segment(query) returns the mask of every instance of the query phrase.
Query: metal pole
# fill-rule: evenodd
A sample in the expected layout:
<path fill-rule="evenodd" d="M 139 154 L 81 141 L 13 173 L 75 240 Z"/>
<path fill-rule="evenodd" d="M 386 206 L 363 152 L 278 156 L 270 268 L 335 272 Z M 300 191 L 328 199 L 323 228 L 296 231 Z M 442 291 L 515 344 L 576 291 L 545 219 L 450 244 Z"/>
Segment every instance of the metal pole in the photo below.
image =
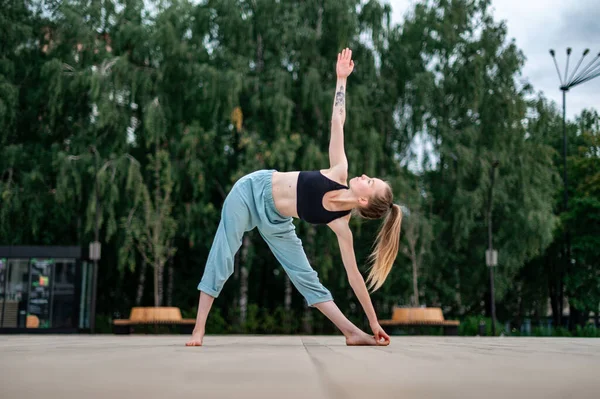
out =
<path fill-rule="evenodd" d="M 578 73 L 578 69 L 584 57 L 589 53 L 589 49 L 585 49 L 582 55 L 582 58 L 568 80 L 563 82 L 563 77 L 561 76 L 555 56 L 555 51 L 550 48 L 550 55 L 552 56 L 558 75 L 561 86 L 560 89 L 563 93 L 563 171 L 564 191 L 563 195 L 564 207 L 563 212 L 568 212 L 568 185 L 567 162 L 567 147 L 566 124 L 566 92 L 571 88 L 586 82 L 600 76 L 597 62 L 600 58 L 600 53 Z M 561 273 L 569 274 L 571 266 L 570 243 L 570 236 L 568 226 L 565 224 L 564 235 L 564 242 L 565 246 L 563 250 L 565 262 L 565 266 Z M 560 310 L 558 319 L 559 323 L 562 315 L 562 287 L 559 296 L 561 299 L 559 304 Z M 568 72 L 569 57 L 571 52 L 571 48 L 567 48 L 567 71 L 565 71 L 565 80 Z M 561 274 L 560 281 L 562 282 L 565 276 Z"/>
<path fill-rule="evenodd" d="M 94 256 L 94 264 L 92 274 L 92 293 L 90 315 L 90 329 L 92 334 L 95 333 L 96 300 L 97 290 L 98 260 Z M 95 199 L 96 203 L 95 216 L 95 242 L 99 242 L 99 230 L 98 226 L 99 214 L 98 177 L 98 156 L 96 148 L 94 148 L 95 160 Z"/>
<path fill-rule="evenodd" d="M 563 166 L 564 188 L 564 212 L 568 212 L 568 185 L 567 162 L 567 148 L 566 125 L 566 93 L 569 89 L 565 87 L 562 88 L 563 94 Z M 570 239 L 568 227 L 568 224 L 565 224 L 564 236 L 565 244 L 565 267 L 564 272 L 568 274 L 570 271 L 571 264 L 570 245 Z M 569 326 L 572 325 L 572 316 L 570 313 L 569 318 Z M 558 305 L 562 307 L 562 303 Z"/>
<path fill-rule="evenodd" d="M 568 187 L 567 178 L 567 149 L 566 126 L 566 92 L 569 88 L 562 87 L 563 95 L 563 165 L 564 187 L 564 210 L 567 211 L 568 209 L 568 196 L 567 185 Z"/>
<path fill-rule="evenodd" d="M 0 260 L 3 264 L 3 271 L 0 271 L 4 273 L 4 278 L 3 297 L 2 310 L 2 314 L 0 322 L 0 327 L 4 327 L 5 306 L 6 302 L 7 293 L 8 285 L 8 261 L 4 264 L 4 260 Z"/>
<path fill-rule="evenodd" d="M 495 168 L 497 165 L 496 161 L 490 168 L 490 176 L 491 182 L 489 198 L 488 215 L 488 244 L 490 255 L 491 256 L 493 250 L 492 241 L 492 203 L 493 189 L 495 174 Z M 490 265 L 489 267 L 490 271 L 491 305 L 492 327 L 492 335 L 496 337 L 496 322 L 495 299 L 494 276 L 494 266 Z"/>

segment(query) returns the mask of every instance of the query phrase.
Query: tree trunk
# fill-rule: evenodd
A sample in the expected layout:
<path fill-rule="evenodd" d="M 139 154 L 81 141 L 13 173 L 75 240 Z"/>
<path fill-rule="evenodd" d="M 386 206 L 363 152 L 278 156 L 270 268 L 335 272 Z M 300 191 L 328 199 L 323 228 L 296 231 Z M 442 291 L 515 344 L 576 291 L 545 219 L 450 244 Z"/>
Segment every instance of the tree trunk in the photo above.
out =
<path fill-rule="evenodd" d="M 156 261 L 155 260 L 154 269 L 154 306 L 156 307 L 160 306 L 159 295 L 159 288 L 158 284 L 159 278 L 159 267 Z"/>
<path fill-rule="evenodd" d="M 257 59 L 257 72 L 262 72 L 264 67 L 263 50 L 263 44 L 262 35 L 258 32 L 257 39 L 257 51 L 256 55 Z"/>
<path fill-rule="evenodd" d="M 291 310 L 292 294 L 292 284 L 289 277 L 286 272 L 284 278 L 285 283 L 284 306 L 285 311 L 282 322 L 284 323 L 284 331 L 287 333 L 291 333 L 292 327 L 292 314 Z"/>
<path fill-rule="evenodd" d="M 161 220 L 160 215 L 160 206 L 159 202 L 160 198 L 160 161 L 158 156 L 159 148 L 159 137 L 157 133 L 155 137 L 154 160 L 155 163 L 154 168 L 155 181 L 154 200 L 155 219 L 152 228 L 153 237 L 152 241 L 154 253 L 155 267 L 155 275 L 156 279 L 155 284 L 155 306 L 161 306 L 163 293 L 162 287 L 163 275 L 163 263 L 161 254 L 159 252 L 160 234 L 159 229 Z"/>
<path fill-rule="evenodd" d="M 317 40 L 321 39 L 322 33 L 323 12 L 323 5 L 319 3 L 318 11 L 318 15 L 316 27 L 316 36 Z"/>
<path fill-rule="evenodd" d="M 147 263 L 145 260 L 142 260 L 142 264 L 139 276 L 138 283 L 136 298 L 135 302 L 136 306 L 140 306 L 142 301 L 146 275 Z"/>
<path fill-rule="evenodd" d="M 288 275 L 286 273 L 285 276 L 285 287 L 284 304 L 284 308 L 287 314 L 291 309 L 292 295 L 292 284 L 290 279 Z"/>
<path fill-rule="evenodd" d="M 555 290 L 550 287 L 550 297 L 552 312 L 553 323 L 554 327 L 556 327 L 560 326 L 561 322 L 560 311 L 559 309 L 560 307 L 558 303 L 558 295 L 556 295 Z M 550 285 L 552 285 L 551 282 Z"/>
<path fill-rule="evenodd" d="M 166 302 L 167 306 L 172 306 L 173 302 L 173 295 L 174 275 L 174 271 L 173 258 L 170 258 L 169 262 L 168 263 L 168 278 L 167 295 Z"/>
<path fill-rule="evenodd" d="M 564 304 L 564 281 L 565 275 L 564 273 L 560 273 L 560 279 L 558 283 L 559 290 L 558 294 L 559 300 L 559 321 L 561 326 L 562 326 L 564 313 L 563 314 Z"/>
<path fill-rule="evenodd" d="M 307 229 L 307 246 L 310 250 L 307 256 L 311 265 L 314 258 L 315 238 L 316 231 L 314 225 L 309 225 Z M 313 330 L 311 308 L 305 304 L 303 318 L 302 316 L 303 324 L 302 330 L 307 334 L 312 334 Z"/>
<path fill-rule="evenodd" d="M 574 307 L 574 305 L 569 301 L 569 331 L 576 331 L 577 326 L 584 327 L 586 323 L 589 318 L 589 311 L 586 310 L 582 311 Z"/>
<path fill-rule="evenodd" d="M 245 234 L 242 243 L 242 247 L 240 255 L 240 292 L 239 296 L 240 318 L 240 326 L 243 326 L 245 324 L 247 316 L 248 296 L 248 273 L 247 260 L 248 250 L 250 243 L 250 239 L 249 234 Z"/>
<path fill-rule="evenodd" d="M 158 266 L 158 302 L 157 306 L 162 306 L 164 295 L 164 268 L 165 266 L 164 261 L 161 261 Z"/>
<path fill-rule="evenodd" d="M 263 70 L 264 65 L 263 52 L 263 45 L 262 36 L 258 32 L 256 40 L 257 45 L 256 52 L 256 68 L 257 78 L 255 81 L 255 89 L 254 87 L 255 92 L 259 92 L 260 86 L 260 76 Z"/>
<path fill-rule="evenodd" d="M 419 307 L 419 301 L 418 280 L 418 267 L 415 256 L 412 260 L 412 266 L 413 290 L 413 294 L 414 300 L 413 298 L 414 305 L 415 307 Z"/>
<path fill-rule="evenodd" d="M 239 308 L 240 302 L 240 276 L 239 263 L 240 251 L 237 251 L 234 257 L 234 272 L 233 276 L 234 286 L 238 287 L 237 292 L 233 295 L 231 308 L 237 312 Z M 241 327 L 239 314 L 236 314 L 236 318 L 235 323 L 240 327 Z"/>
<path fill-rule="evenodd" d="M 312 334 L 313 330 L 312 319 L 312 315 L 311 310 L 309 306 L 305 304 L 302 321 L 303 321 L 302 326 L 303 332 L 307 334 Z"/>
<path fill-rule="evenodd" d="M 522 288 L 521 284 L 517 284 L 517 305 L 518 311 L 516 320 L 516 324 L 520 327 L 521 326 L 524 315 L 524 307 L 522 293 Z M 539 325 L 539 321 L 537 324 Z"/>
<path fill-rule="evenodd" d="M 548 287 L 552 311 L 553 325 L 555 328 L 561 326 L 562 322 L 562 295 L 559 293 L 562 289 L 561 285 L 557 280 L 555 276 L 559 274 L 555 268 L 556 263 L 556 259 L 551 253 L 545 256 L 546 271 L 548 278 Z"/>

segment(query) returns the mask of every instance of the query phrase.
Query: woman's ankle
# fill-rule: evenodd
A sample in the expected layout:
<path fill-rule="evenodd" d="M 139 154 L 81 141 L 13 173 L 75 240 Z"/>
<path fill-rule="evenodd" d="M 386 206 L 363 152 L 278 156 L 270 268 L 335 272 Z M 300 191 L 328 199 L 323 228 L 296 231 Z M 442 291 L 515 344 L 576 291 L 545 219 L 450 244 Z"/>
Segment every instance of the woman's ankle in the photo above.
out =
<path fill-rule="evenodd" d="M 200 334 L 204 335 L 205 333 L 205 331 L 204 327 L 200 328 L 201 327 L 195 327 L 192 333 L 192 334 L 197 335 L 195 334 Z"/>
<path fill-rule="evenodd" d="M 345 337 L 347 338 L 357 336 L 362 334 L 364 332 L 357 327 L 356 328 L 347 330 L 347 331 L 342 332 Z"/>

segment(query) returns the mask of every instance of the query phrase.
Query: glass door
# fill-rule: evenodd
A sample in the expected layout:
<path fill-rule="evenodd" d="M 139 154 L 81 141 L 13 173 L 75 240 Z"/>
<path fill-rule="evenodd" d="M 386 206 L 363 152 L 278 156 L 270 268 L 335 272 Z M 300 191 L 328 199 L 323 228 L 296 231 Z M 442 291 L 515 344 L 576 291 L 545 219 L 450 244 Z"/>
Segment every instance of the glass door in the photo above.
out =
<path fill-rule="evenodd" d="M 31 272 L 29 278 L 29 284 L 30 288 L 29 295 L 27 328 L 47 328 L 51 327 L 52 313 L 52 293 L 51 288 L 53 284 L 52 280 L 54 259 L 34 259 L 31 259 Z"/>
<path fill-rule="evenodd" d="M 79 328 L 89 328 L 90 326 L 89 320 L 90 316 L 90 307 L 91 307 L 93 264 L 90 262 L 82 261 L 81 264 L 82 269 L 81 278 L 81 286 L 80 303 Z"/>
<path fill-rule="evenodd" d="M 52 318 L 51 327 L 56 328 L 71 328 L 76 327 L 76 301 L 75 292 L 76 270 L 76 259 L 55 259 L 54 263 L 52 289 L 52 297 L 51 310 Z"/>
<path fill-rule="evenodd" d="M 0 325 L 3 327 L 25 327 L 26 323 L 28 295 L 29 277 L 29 259 L 3 259 L 0 275 L 3 274 L 4 278 L 3 291 L 3 299 L 0 310 L 2 314 L 0 317 Z"/>

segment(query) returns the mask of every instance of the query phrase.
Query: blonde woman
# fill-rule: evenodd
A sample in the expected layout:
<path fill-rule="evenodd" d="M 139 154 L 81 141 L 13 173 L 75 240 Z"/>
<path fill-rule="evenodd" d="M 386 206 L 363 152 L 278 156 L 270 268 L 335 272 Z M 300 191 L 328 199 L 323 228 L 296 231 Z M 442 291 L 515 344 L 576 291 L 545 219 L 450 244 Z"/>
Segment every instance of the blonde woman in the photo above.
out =
<path fill-rule="evenodd" d="M 349 225 L 351 214 L 370 219 L 384 218 L 371 259 L 372 265 L 367 280 L 370 289 L 377 290 L 384 282 L 390 271 L 398 251 L 402 213 L 400 207 L 394 204 L 391 187 L 385 181 L 363 175 L 348 180 L 343 131 L 345 116 L 345 100 L 346 80 L 353 70 L 352 51 L 346 48 L 339 54 L 336 67 L 337 79 L 331 125 L 331 136 L 329 149 L 330 167 L 324 170 L 295 172 L 280 172 L 272 170 L 261 170 L 245 176 L 236 182 L 223 205 L 221 220 L 210 251 L 203 276 L 198 286 L 200 297 L 195 329 L 186 346 L 201 346 L 205 332 L 205 324 L 212 304 L 233 272 L 234 257 L 241 245 L 243 234 L 257 227 L 261 235 L 309 306 L 317 308 L 336 325 L 345 337 L 347 345 L 389 345 L 390 338 L 379 324 L 366 284 L 357 266 L 353 245 L 353 237 Z M 303 249 L 301 240 L 296 236 L 293 218 L 299 218 L 313 224 L 327 224 L 337 236 L 343 262 L 350 283 L 368 318 L 373 335 L 368 335 L 348 320 L 333 301 L 332 295 L 320 282 L 317 274 L 310 265 Z"/>

